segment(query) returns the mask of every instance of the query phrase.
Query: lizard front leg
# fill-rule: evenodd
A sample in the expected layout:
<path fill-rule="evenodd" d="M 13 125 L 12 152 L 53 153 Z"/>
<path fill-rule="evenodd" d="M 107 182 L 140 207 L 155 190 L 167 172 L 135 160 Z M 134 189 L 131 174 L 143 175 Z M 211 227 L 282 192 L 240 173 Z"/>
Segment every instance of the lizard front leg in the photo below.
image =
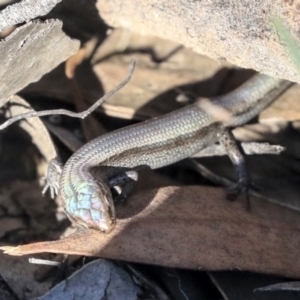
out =
<path fill-rule="evenodd" d="M 50 190 L 50 194 L 52 199 L 59 193 L 59 182 L 63 167 L 61 162 L 56 158 L 54 158 L 49 162 L 48 167 L 46 179 L 46 184 L 42 192 L 43 196 L 47 191 L 49 187 Z"/>

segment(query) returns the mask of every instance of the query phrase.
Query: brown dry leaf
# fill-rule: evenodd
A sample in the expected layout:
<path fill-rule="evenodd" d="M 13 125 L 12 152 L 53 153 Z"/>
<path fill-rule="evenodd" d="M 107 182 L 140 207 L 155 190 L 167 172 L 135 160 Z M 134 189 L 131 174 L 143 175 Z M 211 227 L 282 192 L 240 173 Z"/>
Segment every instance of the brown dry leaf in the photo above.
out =
<path fill-rule="evenodd" d="M 73 93 L 73 101 L 76 106 L 76 110 L 79 112 L 86 110 L 90 107 L 86 102 L 84 96 L 84 86 L 82 86 L 82 80 L 80 78 L 85 77 L 91 72 L 91 68 L 89 59 L 90 53 L 94 50 L 96 41 L 97 40 L 93 39 L 88 43 L 86 43 L 85 47 L 82 48 L 66 62 L 66 75 L 70 80 L 70 88 Z M 81 120 L 85 138 L 89 141 L 107 132 L 100 124 L 92 114 Z M 102 85 L 98 81 L 96 77 L 94 76 L 95 85 Z M 79 77 L 78 81 L 77 77 Z"/>
<path fill-rule="evenodd" d="M 108 31 L 107 34 L 108 36 L 98 49 L 92 62 L 103 61 L 107 59 L 111 56 L 115 54 L 120 54 L 126 51 L 135 53 L 136 52 L 147 52 L 152 55 L 152 59 L 158 62 L 162 62 L 165 61 L 180 50 L 183 46 L 179 44 L 166 39 L 162 39 L 155 36 L 149 35 L 145 35 L 134 33 L 126 28 L 115 28 Z"/>
<path fill-rule="evenodd" d="M 20 241 L 37 241 L 41 239 L 52 238 L 58 238 L 61 233 L 61 229 L 60 222 L 63 222 L 63 219 L 57 220 L 56 209 L 56 205 L 54 201 L 42 196 L 41 192 L 42 188 L 34 181 L 15 181 L 5 183 L 5 185 L 1 185 L 0 192 L 0 204 L 1 210 L 0 227 L 1 225 L 0 235 L 2 239 L 1 243 L 7 242 L 16 243 Z"/>
<path fill-rule="evenodd" d="M 11 232 L 23 229 L 27 228 L 26 227 L 23 220 L 15 218 L 16 217 L 1 217 L 0 220 L 0 238 L 1 238 L 8 233 Z"/>
<path fill-rule="evenodd" d="M 103 108 L 108 115 L 128 119 L 136 118 L 141 119 L 147 119 L 170 111 L 183 106 L 176 102 L 176 96 L 181 93 L 181 88 L 188 91 L 187 85 L 197 83 L 197 90 L 201 91 L 201 95 L 209 97 L 215 95 L 227 74 L 227 69 L 221 70 L 230 64 L 221 64 L 205 57 L 197 54 L 186 48 L 182 48 L 161 63 L 154 62 L 151 53 L 155 52 L 158 57 L 164 57 L 166 53 L 170 53 L 170 49 L 174 49 L 174 43 L 154 37 L 144 37 L 132 33 L 126 50 L 130 50 L 134 55 L 123 54 L 113 52 L 108 54 L 109 59 L 102 61 L 102 44 L 91 60 L 92 64 L 88 66 L 87 62 L 76 69 L 76 81 L 80 86 L 83 98 L 90 105 L 100 98 L 103 94 L 120 82 L 126 76 L 131 59 L 135 58 L 137 62 L 133 77 L 128 85 L 104 103 Z M 46 75 L 37 83 L 33 83 L 22 91 L 23 95 L 41 94 L 71 102 L 73 98 L 72 89 L 65 89 L 71 84 L 65 75 L 63 67 L 59 67 Z M 109 36 L 104 44 L 113 42 Z M 155 106 L 151 101 L 155 99 Z M 164 93 L 163 97 L 157 96 Z M 212 76 L 214 80 L 209 80 Z"/>
<path fill-rule="evenodd" d="M 183 106 L 175 100 L 182 91 L 186 91 L 188 86 L 198 83 L 197 92 L 201 90 L 201 95 L 209 97 L 215 94 L 227 74 L 226 64 L 221 65 L 214 61 L 199 55 L 186 48 L 182 48 L 164 62 L 158 64 L 154 61 L 149 53 L 145 54 L 138 52 L 132 55 L 124 56 L 116 55 L 94 66 L 94 71 L 97 76 L 102 79 L 104 90 L 110 90 L 119 80 L 125 76 L 127 66 L 133 57 L 137 62 L 137 66 L 129 85 L 126 86 L 108 100 L 102 106 L 106 114 L 115 117 L 130 119 L 134 117 L 142 120 L 157 116 L 178 108 Z M 135 40 L 140 36 L 134 36 Z M 213 76 L 214 80 L 209 81 Z M 162 40 L 157 40 L 158 44 Z M 193 90 L 189 87 L 189 91 Z"/>
<path fill-rule="evenodd" d="M 299 246 L 300 236 L 299 213 L 273 204 L 252 198 L 252 211 L 247 213 L 245 199 L 241 198 L 235 202 L 229 202 L 225 200 L 225 191 L 221 189 L 193 186 L 186 187 L 171 187 L 150 190 L 138 194 L 125 206 L 119 207 L 117 212 L 118 222 L 114 231 L 108 236 L 92 230 L 81 231 L 60 241 L 38 243 L 13 247 L 2 247 L 9 255 L 24 255 L 45 252 L 51 252 L 77 254 L 161 265 L 173 267 L 213 270 L 239 269 L 300 278 Z"/>
<path fill-rule="evenodd" d="M 20 126 L 31 136 L 33 144 L 37 147 L 40 153 L 45 160 L 43 164 L 40 160 L 39 168 L 39 172 L 41 176 L 45 176 L 47 168 L 47 164 L 45 162 L 49 162 L 53 158 L 57 156 L 56 150 L 49 133 L 42 121 L 38 118 L 35 117 L 20 121 Z M 12 118 L 16 116 L 33 110 L 28 102 L 19 96 L 15 96 L 10 99 L 12 104 L 9 111 Z"/>
<path fill-rule="evenodd" d="M 300 84 L 295 84 L 284 93 L 270 106 L 261 113 L 259 117 L 260 121 L 264 122 L 269 120 L 276 119 L 288 121 L 294 121 L 300 119 L 300 102 L 299 104 Z"/>

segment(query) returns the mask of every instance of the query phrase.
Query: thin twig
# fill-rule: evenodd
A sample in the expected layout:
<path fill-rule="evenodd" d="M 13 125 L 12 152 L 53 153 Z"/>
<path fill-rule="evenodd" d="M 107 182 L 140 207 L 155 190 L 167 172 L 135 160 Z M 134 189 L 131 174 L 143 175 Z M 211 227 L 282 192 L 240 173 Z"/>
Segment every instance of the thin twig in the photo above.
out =
<path fill-rule="evenodd" d="M 142 272 L 134 265 L 125 263 L 125 266 L 129 269 L 133 276 L 134 276 L 142 283 L 140 284 L 145 286 L 155 294 L 155 299 L 166 300 L 170 300 L 170 298 L 166 293 L 156 282 L 152 280 L 146 275 Z"/>
<path fill-rule="evenodd" d="M 193 159 L 188 159 L 187 162 L 191 167 L 191 168 L 202 176 L 210 181 L 214 184 L 223 186 L 227 188 L 232 188 L 230 187 L 234 186 L 234 182 L 224 177 L 218 175 L 214 173 L 207 168 L 199 162 Z"/>
<path fill-rule="evenodd" d="M 28 118 L 45 116 L 50 115 L 66 115 L 72 117 L 79 118 L 83 119 L 91 113 L 96 109 L 105 101 L 114 94 L 126 85 L 130 80 L 133 74 L 133 73 L 135 66 L 135 61 L 132 61 L 130 65 L 128 73 L 126 77 L 123 81 L 102 97 L 96 102 L 88 109 L 82 112 L 77 113 L 64 109 L 59 109 L 39 111 L 40 112 L 32 111 L 28 112 L 14 117 L 9 119 L 1 125 L 0 126 L 0 130 L 2 130 L 10 125 L 15 122 L 24 119 L 28 119 Z"/>
<path fill-rule="evenodd" d="M 0 12 L 0 32 L 10 27 L 20 23 L 27 22 L 35 18 L 48 14 L 58 3 L 63 0 L 38 0 L 40 1 L 32 0 L 24 0 L 20 2 L 9 6 L 8 6 Z"/>
<path fill-rule="evenodd" d="M 246 155 L 259 155 L 263 154 L 278 155 L 283 151 L 285 150 L 285 147 L 278 145 L 271 145 L 268 143 L 246 142 L 242 142 L 241 145 Z M 226 149 L 221 145 L 215 144 L 206 148 L 194 155 L 193 156 L 194 158 L 218 156 L 223 156 L 227 155 Z"/>
<path fill-rule="evenodd" d="M 44 265 L 53 266 L 59 266 L 62 264 L 59 262 L 53 261 L 42 259 L 33 258 L 29 258 L 29 263 L 34 264 Z"/>

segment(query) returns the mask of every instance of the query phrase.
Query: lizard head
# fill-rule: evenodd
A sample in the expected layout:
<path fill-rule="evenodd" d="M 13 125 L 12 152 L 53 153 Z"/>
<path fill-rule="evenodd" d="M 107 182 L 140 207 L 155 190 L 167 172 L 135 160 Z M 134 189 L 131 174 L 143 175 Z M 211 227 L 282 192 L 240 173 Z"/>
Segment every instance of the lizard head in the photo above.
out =
<path fill-rule="evenodd" d="M 115 214 L 114 205 L 111 193 L 107 185 L 96 182 L 94 180 L 90 180 L 81 183 L 77 185 L 76 190 L 76 201 L 67 201 L 65 204 L 65 210 L 70 220 L 74 222 L 78 225 L 82 227 L 95 229 L 105 233 L 108 233 L 114 228 L 116 220 L 115 219 Z"/>

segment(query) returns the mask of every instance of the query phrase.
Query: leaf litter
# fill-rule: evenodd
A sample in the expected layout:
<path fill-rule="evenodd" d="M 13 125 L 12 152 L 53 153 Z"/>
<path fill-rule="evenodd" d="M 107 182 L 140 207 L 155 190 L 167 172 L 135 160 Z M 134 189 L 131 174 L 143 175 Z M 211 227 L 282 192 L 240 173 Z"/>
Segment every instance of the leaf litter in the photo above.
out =
<path fill-rule="evenodd" d="M 63 214 L 59 197 L 56 201 L 57 211 L 48 208 L 44 208 L 52 217 L 45 217 L 39 209 L 34 213 L 35 202 L 51 201 L 37 196 L 38 186 L 28 184 L 26 189 L 30 191 L 27 200 L 17 200 L 22 192 L 6 198 L 6 206 L 1 203 L 2 229 L 2 249 L 12 255 L 29 255 L 41 253 L 58 253 L 96 257 L 175 268 L 211 271 L 205 275 L 216 291 L 224 290 L 223 298 L 230 294 L 226 288 L 231 285 L 222 280 L 215 271 L 240 270 L 299 279 L 298 253 L 299 237 L 299 200 L 299 173 L 295 161 L 299 159 L 297 151 L 297 111 L 289 109 L 296 101 L 299 87 L 295 86 L 286 94 L 292 94 L 288 99 L 285 93 L 261 116 L 269 121 L 268 126 L 260 123 L 236 130 L 238 139 L 249 142 L 265 141 L 278 145 L 284 145 L 286 150 L 281 155 L 253 155 L 248 159 L 253 178 L 263 189 L 257 197 L 251 197 L 252 210 L 248 213 L 243 195 L 234 203 L 225 201 L 226 191 L 221 188 L 211 187 L 207 179 L 202 178 L 184 162 L 158 172 L 150 171 L 143 177 L 135 194 L 126 204 L 117 206 L 118 223 L 115 231 L 108 235 L 89 230 L 68 233 L 72 229 Z M 72 81 L 65 76 L 65 67 L 60 65 L 37 82 L 30 85 L 20 93 L 26 100 L 15 97 L 13 102 L 27 108 L 33 96 L 39 95 L 39 105 L 47 107 L 49 99 L 60 107 L 64 105 L 74 108 L 72 104 L 73 100 L 79 110 L 84 109 L 123 79 L 133 52 L 138 60 L 138 65 L 130 84 L 97 110 L 98 113 L 92 123 L 83 124 L 86 140 L 96 137 L 98 130 L 104 132 L 141 120 L 157 116 L 183 106 L 175 100 L 177 96 L 186 95 L 188 102 L 200 96 L 209 97 L 226 90 L 226 81 L 234 82 L 237 86 L 250 75 L 233 69 L 229 64 L 220 65 L 175 44 L 152 37 L 144 39 L 129 33 L 125 34 L 117 30 L 101 44 L 96 42 L 93 57 L 83 59 L 81 65 L 75 66 Z M 54 156 L 57 148 L 64 160 L 83 143 L 74 134 L 75 130 L 81 130 L 79 125 L 71 126 L 62 118 L 58 126 L 48 126 L 49 130 L 60 138 L 51 140 L 43 124 L 37 118 L 20 122 L 41 155 L 34 154 L 37 167 L 36 173 L 40 176 L 44 173 L 46 162 Z M 217 174 L 234 181 L 232 168 L 223 157 L 199 160 Z M 37 296 L 38 292 L 23 296 L 29 283 L 23 283 L 17 293 L 20 298 Z M 10 88 L 9 93 L 14 94 L 24 85 Z M 114 47 L 115 43 L 115 39 L 123 42 L 121 49 Z M 33 272 L 25 263 L 22 267 L 27 274 Z M 153 59 L 153 53 L 158 57 L 168 57 L 158 62 Z M 91 125 L 95 134 L 86 135 Z M 27 77 L 28 83 L 37 80 Z M 12 180 L 11 189 L 17 189 Z M 5 281 L 10 282 L 12 277 L 7 276 Z M 152 48 L 152 52 L 146 52 L 147 47 Z M 12 243 L 19 246 L 6 246 Z M 154 45 L 166 45 L 160 48 Z M 69 292 L 74 292 L 72 285 Z M 254 285 L 249 296 L 253 294 Z M 235 274 L 229 272 L 229 277 Z M 239 276 L 244 276 L 242 271 Z"/>

